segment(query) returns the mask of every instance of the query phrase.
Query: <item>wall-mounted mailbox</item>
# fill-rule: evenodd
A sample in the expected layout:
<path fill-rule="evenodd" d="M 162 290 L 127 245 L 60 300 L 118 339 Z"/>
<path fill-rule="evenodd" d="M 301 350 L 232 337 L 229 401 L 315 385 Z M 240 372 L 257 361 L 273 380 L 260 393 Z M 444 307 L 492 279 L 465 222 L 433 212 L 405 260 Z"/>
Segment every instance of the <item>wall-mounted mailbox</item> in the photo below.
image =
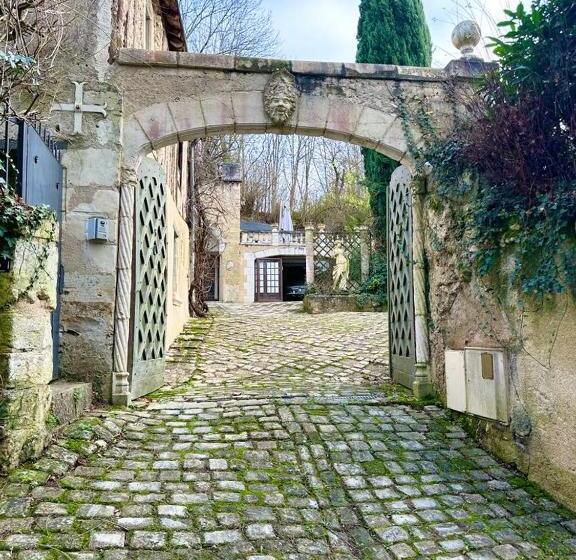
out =
<path fill-rule="evenodd" d="M 472 414 L 506 423 L 509 422 L 507 373 L 505 367 L 505 358 L 504 351 L 500 349 L 476 348 L 466 348 L 462 350 L 447 350 L 445 354 L 445 361 L 447 396 L 447 406 L 451 409 Z"/>
<path fill-rule="evenodd" d="M 94 242 L 103 243 L 107 242 L 109 239 L 109 223 L 108 219 L 101 217 L 92 217 L 88 219 L 87 226 L 87 239 Z"/>

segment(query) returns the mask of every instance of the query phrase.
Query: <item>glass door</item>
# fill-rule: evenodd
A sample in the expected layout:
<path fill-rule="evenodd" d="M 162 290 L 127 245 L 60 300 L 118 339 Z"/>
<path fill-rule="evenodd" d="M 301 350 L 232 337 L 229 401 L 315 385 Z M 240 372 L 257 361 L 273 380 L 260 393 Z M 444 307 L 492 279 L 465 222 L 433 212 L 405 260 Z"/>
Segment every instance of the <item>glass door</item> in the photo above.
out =
<path fill-rule="evenodd" d="M 255 301 L 262 302 L 282 301 L 282 259 L 278 258 L 274 259 L 260 259 L 256 260 L 255 273 Z"/>

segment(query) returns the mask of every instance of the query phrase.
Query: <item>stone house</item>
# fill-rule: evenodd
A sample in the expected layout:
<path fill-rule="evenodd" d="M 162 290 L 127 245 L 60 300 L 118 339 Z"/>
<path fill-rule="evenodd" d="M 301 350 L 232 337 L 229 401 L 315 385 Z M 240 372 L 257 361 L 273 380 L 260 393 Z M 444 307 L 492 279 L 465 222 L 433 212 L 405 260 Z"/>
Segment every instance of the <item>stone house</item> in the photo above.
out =
<path fill-rule="evenodd" d="M 222 164 L 220 168 L 220 180 L 211 191 L 211 195 L 219 201 L 218 210 L 211 221 L 211 247 L 213 268 L 210 272 L 212 289 L 211 288 L 210 300 L 231 303 L 245 303 L 283 301 L 290 300 L 289 288 L 306 284 L 306 255 L 304 231 L 284 232 L 279 231 L 277 226 L 264 223 L 241 220 L 241 173 L 237 164 Z"/>

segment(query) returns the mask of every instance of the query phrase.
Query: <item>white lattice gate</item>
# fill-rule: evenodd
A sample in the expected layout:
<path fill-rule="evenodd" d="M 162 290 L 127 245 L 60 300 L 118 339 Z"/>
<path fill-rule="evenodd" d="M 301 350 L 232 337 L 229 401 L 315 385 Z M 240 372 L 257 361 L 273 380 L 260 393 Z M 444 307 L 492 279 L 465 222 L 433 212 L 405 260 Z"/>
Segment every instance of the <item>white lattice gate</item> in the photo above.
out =
<path fill-rule="evenodd" d="M 415 373 L 416 356 L 415 339 L 412 237 L 412 200 L 410 172 L 403 166 L 394 171 L 388 192 L 388 277 L 389 311 L 390 366 L 392 378 L 396 381 L 411 388 Z"/>
<path fill-rule="evenodd" d="M 134 265 L 133 283 L 134 305 L 132 336 L 131 394 L 133 398 L 146 394 L 160 387 L 163 383 L 165 360 L 166 308 L 167 296 L 167 254 L 166 191 L 164 171 L 152 160 L 144 160 L 140 168 L 138 183 L 135 196 Z"/>

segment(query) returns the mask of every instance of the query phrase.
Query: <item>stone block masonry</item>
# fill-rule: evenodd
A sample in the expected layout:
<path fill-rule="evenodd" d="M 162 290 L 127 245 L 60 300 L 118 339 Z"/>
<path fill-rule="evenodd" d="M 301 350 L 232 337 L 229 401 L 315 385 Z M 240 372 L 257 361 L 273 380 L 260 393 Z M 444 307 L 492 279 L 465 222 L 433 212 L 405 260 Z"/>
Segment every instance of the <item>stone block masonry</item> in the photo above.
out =
<path fill-rule="evenodd" d="M 55 223 L 47 221 L 30 240 L 18 240 L 10 272 L 0 273 L 0 471 L 8 470 L 24 460 L 37 456 L 44 447 L 49 431 L 46 425 L 49 415 L 51 395 L 48 385 L 52 378 L 53 364 L 51 313 L 56 306 L 57 248 L 55 241 L 57 235 Z"/>

